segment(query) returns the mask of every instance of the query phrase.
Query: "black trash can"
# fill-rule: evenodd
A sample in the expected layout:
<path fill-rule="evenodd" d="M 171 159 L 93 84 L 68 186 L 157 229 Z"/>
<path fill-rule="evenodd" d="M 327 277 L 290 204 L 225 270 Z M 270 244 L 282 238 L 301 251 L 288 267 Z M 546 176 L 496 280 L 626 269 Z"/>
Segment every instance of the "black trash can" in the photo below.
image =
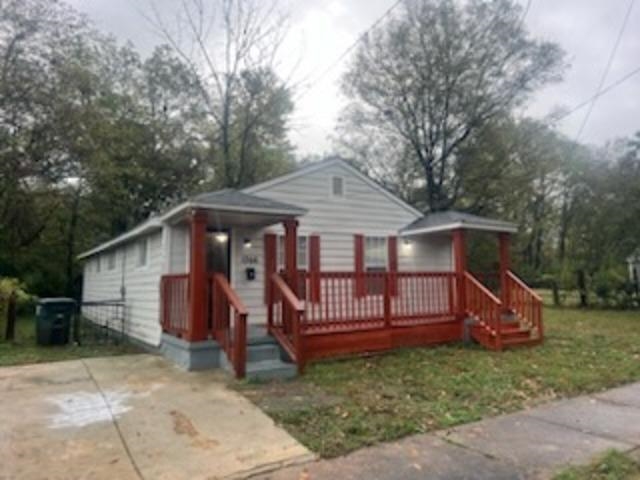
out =
<path fill-rule="evenodd" d="M 76 307 L 76 302 L 70 298 L 43 298 L 38 302 L 36 312 L 36 331 L 37 343 L 40 345 L 65 345 L 69 342 L 71 323 Z"/>

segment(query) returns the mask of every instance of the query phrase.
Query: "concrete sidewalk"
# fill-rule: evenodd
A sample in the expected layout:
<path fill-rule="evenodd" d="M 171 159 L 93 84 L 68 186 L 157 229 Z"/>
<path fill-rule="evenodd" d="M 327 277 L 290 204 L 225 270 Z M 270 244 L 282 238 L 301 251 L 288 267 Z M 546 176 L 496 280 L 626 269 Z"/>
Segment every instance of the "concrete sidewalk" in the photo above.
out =
<path fill-rule="evenodd" d="M 228 389 L 224 375 L 208 372 L 183 372 L 160 357 L 149 355 L 118 356 L 16 367 L 0 368 L 0 479 L 184 479 L 245 478 L 251 474 L 312 459 L 310 452 L 240 394 Z"/>
<path fill-rule="evenodd" d="M 530 410 L 489 419 L 432 434 L 416 435 L 399 441 L 359 450 L 344 457 L 311 463 L 303 467 L 289 468 L 258 477 L 263 480 L 280 480 L 293 479 L 324 480 L 373 478 L 378 479 L 511 479 L 548 478 L 559 469 L 570 464 L 585 464 L 607 449 L 630 451 L 640 447 L 640 382 L 598 394 L 555 402 Z"/>

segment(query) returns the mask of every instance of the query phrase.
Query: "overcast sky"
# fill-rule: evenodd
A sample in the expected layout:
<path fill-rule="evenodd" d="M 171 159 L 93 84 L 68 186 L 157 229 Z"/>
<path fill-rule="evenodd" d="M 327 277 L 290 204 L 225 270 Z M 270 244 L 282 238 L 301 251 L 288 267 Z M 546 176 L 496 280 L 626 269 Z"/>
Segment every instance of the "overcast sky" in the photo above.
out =
<path fill-rule="evenodd" d="M 283 49 L 285 57 L 282 75 L 289 74 L 293 65 L 298 64 L 293 75 L 296 82 L 309 78 L 314 87 L 310 90 L 300 87 L 292 122 L 291 139 L 300 154 L 316 153 L 321 154 L 330 150 L 330 136 L 344 100 L 340 95 L 338 81 L 346 63 L 342 62 L 317 82 L 312 81 L 323 72 L 374 22 L 393 4 L 395 0 L 289 0 L 291 28 Z M 563 82 L 539 92 L 526 109 L 526 114 L 541 118 L 558 108 L 570 108 L 594 95 L 629 4 L 630 0 L 533 0 L 525 22 L 535 36 L 557 42 L 565 49 L 570 66 Z M 630 135 L 640 129 L 640 73 L 598 100 L 580 140 L 599 145 L 613 138 Z M 145 55 L 161 40 L 139 12 L 148 9 L 148 0 L 68 0 L 74 7 L 88 14 L 101 30 L 108 31 L 123 40 L 129 40 Z M 640 65 L 640 3 L 633 10 L 606 81 L 605 85 L 612 83 Z M 588 108 L 583 108 L 557 125 L 567 135 L 574 138 Z M 179 5 L 176 0 L 155 0 L 168 14 Z"/>

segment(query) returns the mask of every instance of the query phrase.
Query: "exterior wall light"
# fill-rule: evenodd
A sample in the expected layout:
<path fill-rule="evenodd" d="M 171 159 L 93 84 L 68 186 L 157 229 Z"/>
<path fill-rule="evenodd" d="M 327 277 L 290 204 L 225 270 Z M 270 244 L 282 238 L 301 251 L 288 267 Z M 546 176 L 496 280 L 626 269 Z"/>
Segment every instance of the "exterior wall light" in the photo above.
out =
<path fill-rule="evenodd" d="M 228 240 L 228 234 L 225 232 L 218 232 L 215 234 L 215 238 L 217 242 L 222 243 L 226 243 Z"/>
<path fill-rule="evenodd" d="M 251 238 L 244 238 L 243 243 L 244 248 L 247 249 L 251 248 L 252 244 Z"/>

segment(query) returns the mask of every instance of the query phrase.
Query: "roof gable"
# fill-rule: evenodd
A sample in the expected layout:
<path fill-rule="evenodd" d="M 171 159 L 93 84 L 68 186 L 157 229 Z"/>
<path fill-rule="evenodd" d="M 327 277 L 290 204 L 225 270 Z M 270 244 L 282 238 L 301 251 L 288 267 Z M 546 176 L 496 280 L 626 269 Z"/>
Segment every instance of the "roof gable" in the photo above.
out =
<path fill-rule="evenodd" d="M 332 166 L 338 165 L 349 172 L 352 175 L 373 189 L 380 193 L 390 201 L 406 210 L 417 217 L 422 215 L 422 213 L 395 195 L 390 192 L 366 175 L 361 172 L 339 157 L 334 157 L 321 161 L 312 163 L 302 167 L 292 172 L 246 188 L 242 192 L 253 194 L 302 177 Z"/>

